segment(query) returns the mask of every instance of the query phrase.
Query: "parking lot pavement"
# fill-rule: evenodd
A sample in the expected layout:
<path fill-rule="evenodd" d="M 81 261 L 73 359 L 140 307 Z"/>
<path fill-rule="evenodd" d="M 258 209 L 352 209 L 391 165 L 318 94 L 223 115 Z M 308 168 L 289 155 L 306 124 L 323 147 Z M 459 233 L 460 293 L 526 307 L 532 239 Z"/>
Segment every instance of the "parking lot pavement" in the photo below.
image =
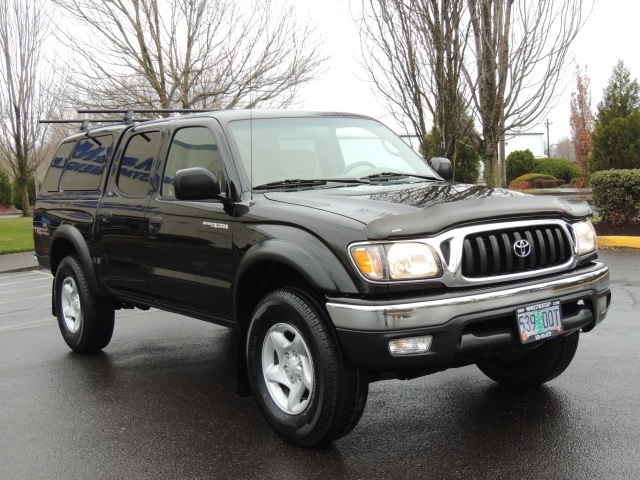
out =
<path fill-rule="evenodd" d="M 51 479 L 266 478 L 281 479 L 494 478 L 640 478 L 640 378 L 637 372 L 640 319 L 638 315 L 640 251 L 602 251 L 601 258 L 611 266 L 613 301 L 608 318 L 592 332 L 582 335 L 576 357 L 566 373 L 542 388 L 518 391 L 497 387 L 472 366 L 410 381 L 388 381 L 371 384 L 369 401 L 361 422 L 349 436 L 323 449 L 301 449 L 287 445 L 271 433 L 251 398 L 236 397 L 235 361 L 236 337 L 231 330 L 164 312 L 118 311 L 114 338 L 104 352 L 96 355 L 77 355 L 68 350 L 50 313 L 46 286 L 52 279 L 45 271 L 0 276 L 0 477 L 4 480 L 42 478 Z"/>
<path fill-rule="evenodd" d="M 55 319 L 51 314 L 51 293 L 52 277 L 50 273 L 42 270 L 21 272 L 14 272 L 0 275 L 0 332 L 4 331 L 35 327 L 41 325 L 55 325 Z"/>

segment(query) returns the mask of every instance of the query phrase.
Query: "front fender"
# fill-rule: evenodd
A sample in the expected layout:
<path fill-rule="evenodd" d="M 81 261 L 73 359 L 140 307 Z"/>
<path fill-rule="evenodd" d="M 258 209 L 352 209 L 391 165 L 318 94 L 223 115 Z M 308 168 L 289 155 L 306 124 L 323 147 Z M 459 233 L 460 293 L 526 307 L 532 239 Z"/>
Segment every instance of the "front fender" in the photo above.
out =
<path fill-rule="evenodd" d="M 316 290 L 330 292 L 357 293 L 357 289 L 344 269 L 328 248 L 316 240 L 318 251 L 313 253 L 289 241 L 277 239 L 270 239 L 251 247 L 243 257 L 238 268 L 237 278 L 242 278 L 243 274 L 252 266 L 260 262 L 275 262 L 283 264 L 297 272 Z"/>

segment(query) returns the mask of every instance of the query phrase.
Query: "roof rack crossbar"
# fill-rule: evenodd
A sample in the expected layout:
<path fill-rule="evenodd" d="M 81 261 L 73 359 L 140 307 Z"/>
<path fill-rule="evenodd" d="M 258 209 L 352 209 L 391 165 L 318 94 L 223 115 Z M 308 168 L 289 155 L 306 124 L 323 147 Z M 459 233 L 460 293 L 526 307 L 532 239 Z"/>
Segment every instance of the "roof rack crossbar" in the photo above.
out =
<path fill-rule="evenodd" d="M 85 114 L 87 113 L 92 114 L 101 113 L 115 113 L 128 114 L 129 112 L 134 113 L 196 113 L 217 111 L 214 109 L 78 109 L 77 113 Z"/>
<path fill-rule="evenodd" d="M 122 119 L 64 119 L 66 120 L 60 119 L 39 119 L 39 123 L 86 123 L 84 122 L 91 123 L 122 123 Z"/>
<path fill-rule="evenodd" d="M 122 120 L 110 119 L 47 119 L 39 119 L 39 123 L 44 124 L 68 124 L 79 123 L 81 124 L 80 131 L 85 131 L 89 130 L 89 125 L 92 123 L 122 123 Z"/>

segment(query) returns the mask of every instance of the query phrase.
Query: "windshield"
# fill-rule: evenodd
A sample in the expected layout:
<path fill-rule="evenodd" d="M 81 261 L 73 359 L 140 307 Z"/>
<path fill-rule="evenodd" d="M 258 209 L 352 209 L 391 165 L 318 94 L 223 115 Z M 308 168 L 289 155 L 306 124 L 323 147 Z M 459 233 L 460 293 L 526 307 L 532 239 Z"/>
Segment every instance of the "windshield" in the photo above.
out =
<path fill-rule="evenodd" d="M 282 182 L 285 186 L 294 186 L 298 180 L 301 186 L 313 186 L 312 181 L 349 181 L 378 178 L 388 180 L 393 177 L 411 176 L 438 178 L 428 164 L 400 138 L 383 125 L 373 120 L 343 117 L 317 117 L 313 118 L 277 118 L 234 121 L 229 124 L 231 135 L 253 188 L 262 188 Z"/>

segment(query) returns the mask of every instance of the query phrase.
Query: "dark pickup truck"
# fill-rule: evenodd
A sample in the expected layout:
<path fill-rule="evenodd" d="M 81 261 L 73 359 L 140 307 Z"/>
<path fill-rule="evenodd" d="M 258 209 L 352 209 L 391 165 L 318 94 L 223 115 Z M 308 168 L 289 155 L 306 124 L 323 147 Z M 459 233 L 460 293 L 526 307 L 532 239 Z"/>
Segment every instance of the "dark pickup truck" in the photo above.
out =
<path fill-rule="evenodd" d="M 291 443 L 310 447 L 343 437 L 356 426 L 364 410 L 370 382 L 392 378 L 408 379 L 474 363 L 495 382 L 514 387 L 535 387 L 556 377 L 566 369 L 576 352 L 580 332 L 589 332 L 605 317 L 610 303 L 608 267 L 597 261 L 597 243 L 588 205 L 481 186 L 451 183 L 451 163 L 445 159 L 424 160 L 381 123 L 365 116 L 287 111 L 221 111 L 110 125 L 83 131 L 64 140 L 55 154 L 38 196 L 33 220 L 36 255 L 40 264 L 54 274 L 52 308 L 67 346 L 80 353 L 106 348 L 112 336 L 115 310 L 134 307 L 163 309 L 237 329 L 239 391 L 252 392 L 266 420 L 279 435 Z"/>

